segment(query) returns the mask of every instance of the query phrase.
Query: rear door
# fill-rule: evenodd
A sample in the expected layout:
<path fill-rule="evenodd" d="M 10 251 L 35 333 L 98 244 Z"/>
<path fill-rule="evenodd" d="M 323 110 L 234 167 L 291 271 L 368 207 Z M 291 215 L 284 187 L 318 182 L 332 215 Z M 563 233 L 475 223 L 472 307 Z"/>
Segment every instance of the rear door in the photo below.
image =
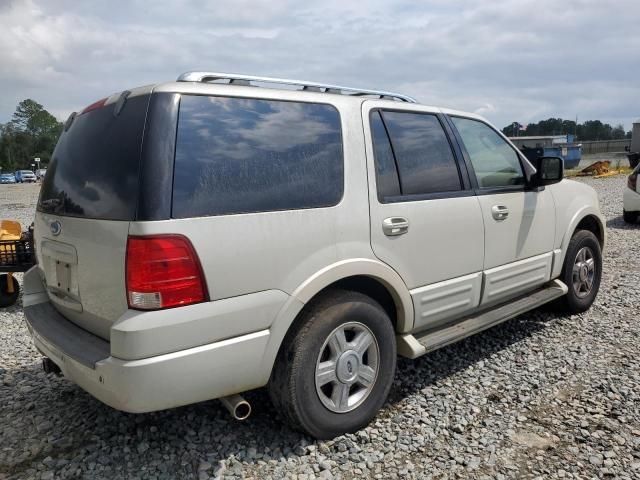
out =
<path fill-rule="evenodd" d="M 463 147 L 464 152 L 481 207 L 485 226 L 484 279 L 482 303 L 488 305 L 499 302 L 532 289 L 548 281 L 550 277 L 555 226 L 555 204 L 550 191 L 543 189 L 539 191 L 527 190 L 525 186 L 525 176 L 519 154 L 504 138 L 489 125 L 478 119 L 451 115 L 450 120 Z"/>
<path fill-rule="evenodd" d="M 127 308 L 125 288 L 125 255 L 129 224 L 136 214 L 140 160 L 144 125 L 150 96 L 148 88 L 131 92 L 120 110 L 116 111 L 119 94 L 96 103 L 68 122 L 54 151 L 48 173 L 43 182 L 34 223 L 36 252 L 41 275 L 52 303 L 65 317 L 87 330 L 108 340 L 110 326 Z"/>
<path fill-rule="evenodd" d="M 367 142 L 371 230 L 371 243 L 375 255 L 397 271 L 410 289 L 416 314 L 415 329 L 426 328 L 456 317 L 477 307 L 479 303 L 484 249 L 484 235 L 480 205 L 470 186 L 464 165 L 459 162 L 445 121 L 437 110 L 412 105 L 389 108 L 389 102 L 368 101 L 362 106 Z"/>

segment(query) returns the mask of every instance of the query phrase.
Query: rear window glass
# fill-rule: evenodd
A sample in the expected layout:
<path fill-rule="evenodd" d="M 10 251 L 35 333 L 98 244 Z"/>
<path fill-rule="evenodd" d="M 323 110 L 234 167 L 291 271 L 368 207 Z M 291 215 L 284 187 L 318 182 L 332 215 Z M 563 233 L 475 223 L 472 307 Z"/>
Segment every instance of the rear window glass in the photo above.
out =
<path fill-rule="evenodd" d="M 181 98 L 177 137 L 172 214 L 174 218 L 323 207 L 337 204 L 342 197 L 344 184 L 342 142 L 339 113 L 330 105 L 267 100 L 201 96 L 187 96 Z"/>
<path fill-rule="evenodd" d="M 143 131 L 149 95 L 130 97 L 118 116 L 114 116 L 114 103 L 76 116 L 68 130 L 62 134 L 55 149 L 42 187 L 38 204 L 38 210 L 59 215 L 111 220 L 134 220 L 137 201 L 139 166 Z"/>

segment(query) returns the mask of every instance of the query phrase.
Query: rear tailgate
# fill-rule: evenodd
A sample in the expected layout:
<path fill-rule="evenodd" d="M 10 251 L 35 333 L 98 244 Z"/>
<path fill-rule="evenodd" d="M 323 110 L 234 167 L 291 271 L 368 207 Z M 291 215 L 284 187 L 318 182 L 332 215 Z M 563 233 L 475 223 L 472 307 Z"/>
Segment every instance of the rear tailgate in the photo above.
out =
<path fill-rule="evenodd" d="M 111 221 L 58 216 L 37 212 L 34 227 L 35 246 L 41 275 L 51 301 L 55 307 L 64 316 L 81 327 L 109 341 L 109 332 L 111 325 L 128 309 L 124 283 L 125 253 L 129 225 L 129 221 Z M 58 235 L 53 236 L 52 231 L 59 231 Z"/>
<path fill-rule="evenodd" d="M 135 218 L 138 195 L 141 148 L 146 115 L 150 96 L 149 86 L 97 102 L 68 122 L 54 152 L 41 191 L 35 219 L 34 236 L 39 269 L 52 304 L 67 318 L 81 327 L 107 340 L 111 326 L 127 309 L 125 278 L 125 256 L 129 224 Z"/>

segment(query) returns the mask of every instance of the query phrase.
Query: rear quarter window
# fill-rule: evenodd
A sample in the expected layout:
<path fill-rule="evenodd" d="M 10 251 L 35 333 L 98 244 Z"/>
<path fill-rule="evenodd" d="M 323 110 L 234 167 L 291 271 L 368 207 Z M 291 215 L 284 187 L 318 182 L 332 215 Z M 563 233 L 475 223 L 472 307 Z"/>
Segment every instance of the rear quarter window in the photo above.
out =
<path fill-rule="evenodd" d="M 177 218 L 325 207 L 336 205 L 342 199 L 344 179 L 342 139 L 339 112 L 331 105 L 270 100 L 186 95 L 181 98 L 176 145 L 172 216 Z"/>

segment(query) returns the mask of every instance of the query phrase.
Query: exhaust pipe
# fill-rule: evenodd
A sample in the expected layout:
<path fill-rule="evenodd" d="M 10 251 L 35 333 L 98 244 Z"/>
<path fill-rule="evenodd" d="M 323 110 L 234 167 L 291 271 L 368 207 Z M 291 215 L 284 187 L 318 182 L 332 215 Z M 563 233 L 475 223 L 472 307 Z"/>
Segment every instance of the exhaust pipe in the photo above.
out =
<path fill-rule="evenodd" d="M 251 406 L 240 394 L 231 395 L 219 399 L 231 414 L 234 419 L 242 421 L 246 419 L 250 416 L 251 412 Z"/>
<path fill-rule="evenodd" d="M 42 359 L 42 367 L 45 373 L 49 374 L 52 373 L 59 377 L 63 375 L 62 374 L 60 367 L 50 359 L 46 357 Z"/>

